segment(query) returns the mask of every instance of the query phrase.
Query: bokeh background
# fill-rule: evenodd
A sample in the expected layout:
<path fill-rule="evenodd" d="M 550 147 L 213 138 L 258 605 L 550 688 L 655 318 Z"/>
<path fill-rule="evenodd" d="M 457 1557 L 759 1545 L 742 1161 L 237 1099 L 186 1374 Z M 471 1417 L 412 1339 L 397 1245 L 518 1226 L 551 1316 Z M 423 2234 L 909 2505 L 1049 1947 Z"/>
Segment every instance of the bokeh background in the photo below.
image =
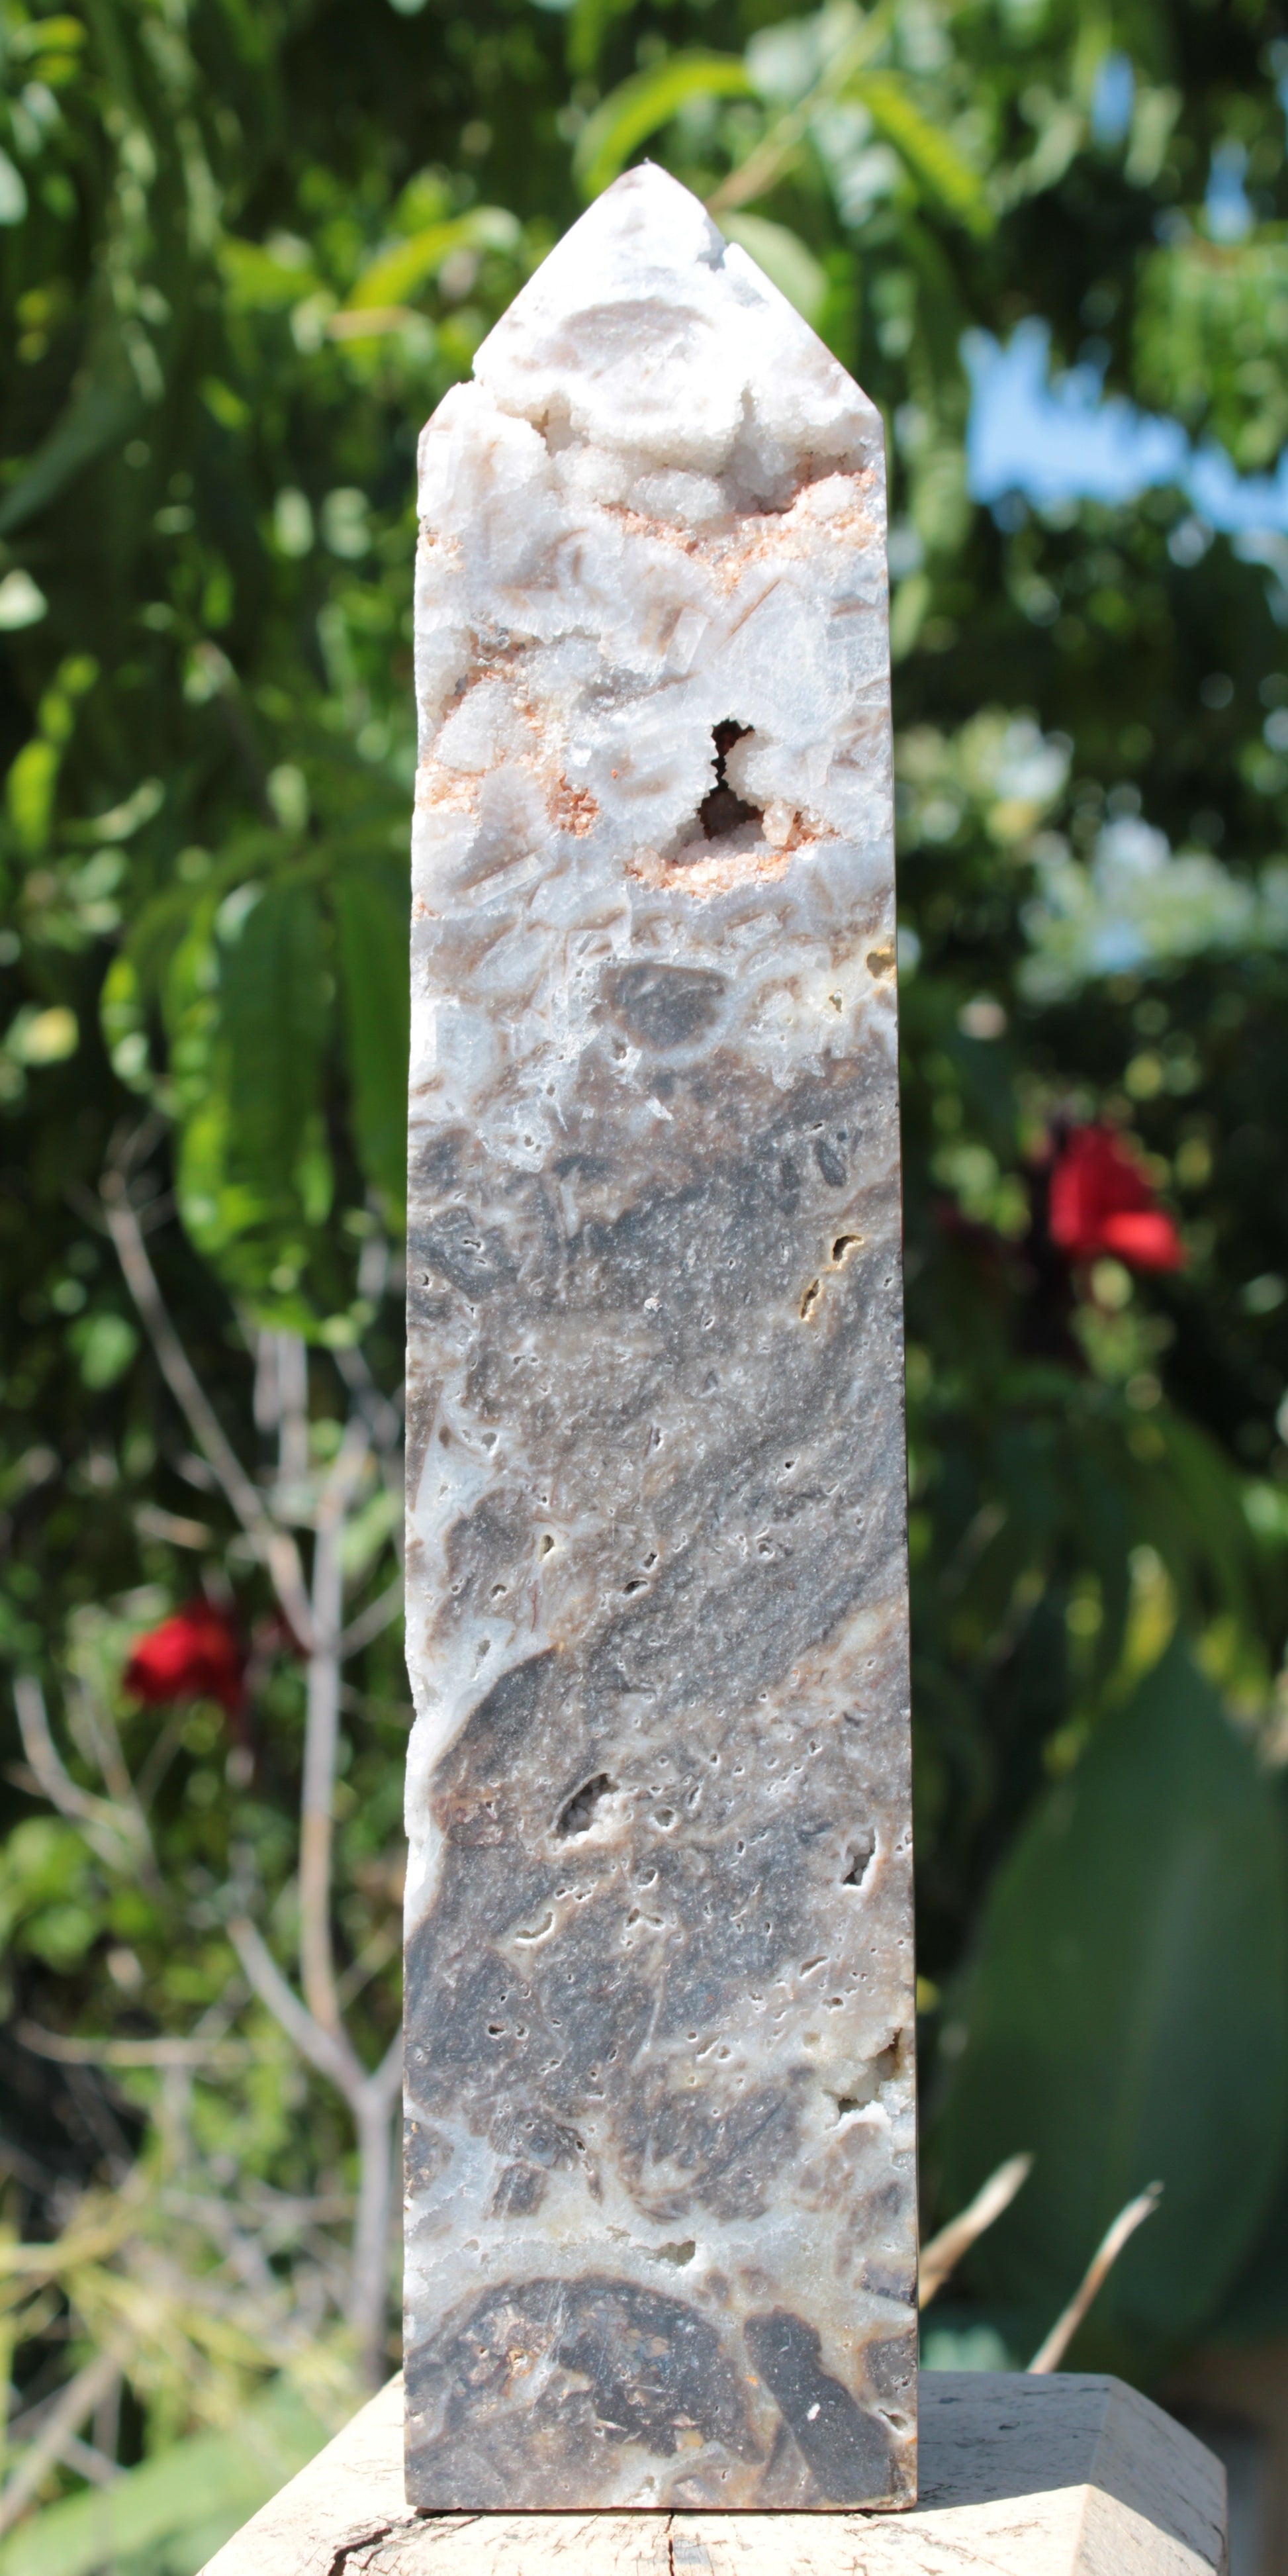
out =
<path fill-rule="evenodd" d="M 926 2359 L 1024 2367 L 1118 2209 L 1162 2183 L 1068 2354 L 1184 2405 L 1288 2416 L 1288 42 L 1259 0 L 0 0 L 0 2576 L 185 2576 L 396 2365 L 397 2197 L 391 2199 L 403 1769 L 409 1714 L 397 1595 L 414 454 L 419 426 L 560 231 L 632 159 L 651 153 L 705 199 L 881 405 L 891 472 L 925 2226 L 949 2220 L 1006 2157 L 1034 2162 L 1019 2194 L 926 2311 Z"/>

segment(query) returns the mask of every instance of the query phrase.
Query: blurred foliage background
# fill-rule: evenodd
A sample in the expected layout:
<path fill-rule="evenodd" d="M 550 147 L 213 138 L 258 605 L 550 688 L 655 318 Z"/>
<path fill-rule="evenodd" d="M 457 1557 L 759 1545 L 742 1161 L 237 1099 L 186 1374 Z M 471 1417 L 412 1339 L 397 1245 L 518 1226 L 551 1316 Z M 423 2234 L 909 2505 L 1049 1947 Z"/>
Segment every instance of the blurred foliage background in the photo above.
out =
<path fill-rule="evenodd" d="M 2 2576 L 185 2576 L 396 2359 L 385 2076 L 396 2033 L 401 1766 L 409 1711 L 395 1607 L 415 446 L 420 423 L 586 198 L 646 150 L 704 197 L 880 403 L 888 428 L 900 862 L 921 2021 L 927 2223 L 949 2217 L 1005 2155 L 1032 2152 L 1032 2176 L 926 2323 L 929 2359 L 1024 2363 L 1122 2202 L 1157 2178 L 1164 2194 L 1091 2313 L 1071 2357 L 1155 2382 L 1194 2344 L 1288 2335 L 1288 1178 L 1281 1131 L 1288 1076 L 1288 538 L 1226 540 L 1168 488 L 1124 506 L 969 499 L 964 335 L 1045 322 L 1057 368 L 1080 361 L 1252 473 L 1273 467 L 1288 429 L 1287 47 L 1256 0 L 833 0 L 821 13 L 744 0 L 86 0 L 53 12 L 0 0 L 0 1438 L 3 2025 L 0 2035 L 0 2338 L 9 2389 L 0 2494 Z M 1054 1225 L 1054 1176 L 1080 1128 L 1116 1134 L 1177 1258 L 1119 1257 L 1110 1227 Z"/>

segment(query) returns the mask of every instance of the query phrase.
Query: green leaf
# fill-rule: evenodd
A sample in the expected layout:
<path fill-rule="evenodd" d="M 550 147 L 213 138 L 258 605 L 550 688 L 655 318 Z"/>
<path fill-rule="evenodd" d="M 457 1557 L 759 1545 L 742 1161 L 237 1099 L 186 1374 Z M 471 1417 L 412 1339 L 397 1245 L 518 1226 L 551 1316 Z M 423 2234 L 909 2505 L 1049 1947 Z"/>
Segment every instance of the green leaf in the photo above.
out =
<path fill-rule="evenodd" d="M 53 803 L 61 755 L 58 744 L 38 736 L 29 741 L 17 755 L 8 771 L 5 792 L 8 815 L 23 851 L 32 856 L 41 853 L 48 841 L 52 821 Z"/>
<path fill-rule="evenodd" d="M 108 1310 L 78 1320 L 69 1330 L 68 1342 L 77 1358 L 82 1382 L 91 1391 L 104 1391 L 122 1376 L 134 1357 L 139 1343 L 139 1333 L 126 1317 Z"/>
<path fill-rule="evenodd" d="M 341 1565 L 346 1578 L 351 1584 L 366 1575 L 401 1519 L 404 1508 L 401 1482 L 396 1491 L 380 1488 L 362 1508 L 352 1515 L 346 1524 L 340 1547 Z"/>
<path fill-rule="evenodd" d="M 28 212 L 28 199 L 26 187 L 20 172 L 8 154 L 0 148 L 0 226 L 19 225 Z"/>
<path fill-rule="evenodd" d="M 574 172 L 587 199 L 595 197 L 617 177 L 639 144 L 669 121 L 688 100 L 703 96 L 755 96 L 753 85 L 740 57 L 693 51 L 675 54 L 625 80 L 596 108 L 581 131 L 574 156 Z"/>
<path fill-rule="evenodd" d="M 144 777 L 130 796 L 109 809 L 66 826 L 66 837 L 70 840 L 95 844 L 125 842 L 159 812 L 165 801 L 165 789 L 162 781 L 154 776 Z"/>
<path fill-rule="evenodd" d="M 799 237 L 783 225 L 754 214 L 722 215 L 721 228 L 726 237 L 738 244 L 811 325 L 817 322 L 829 291 L 826 273 Z"/>
<path fill-rule="evenodd" d="M 1281 2171 L 1271 2206 L 1236 2279 L 1213 2321 L 1212 2340 L 1225 2344 L 1250 2344 L 1281 2340 L 1288 2329 L 1288 2171 Z"/>
<path fill-rule="evenodd" d="M 894 591 L 890 606 L 890 650 L 892 663 L 898 664 L 913 650 L 931 604 L 932 587 L 929 575 L 922 569 L 904 578 Z"/>
<path fill-rule="evenodd" d="M 967 2037 L 936 2132 L 943 2209 L 957 2210 L 1006 2154 L 1028 2149 L 1036 2161 L 1024 2193 L 972 2257 L 971 2278 L 1002 2311 L 1020 2318 L 1034 2345 L 1074 2289 L 1104 2230 L 1124 2203 L 1156 2177 L 1165 2185 L 1161 2208 L 1122 2256 L 1079 2344 L 1092 2360 L 1147 2363 L 1203 2327 L 1235 2273 L 1267 2206 L 1283 2151 L 1288 2110 L 1288 1894 L 1281 1827 L 1270 1787 L 1183 1646 L 1174 1642 L 1125 1710 L 1104 1720 L 1080 1764 L 1026 1826 L 989 1895 L 969 2004 Z"/>
<path fill-rule="evenodd" d="M 0 580 L 0 632 L 8 633 L 20 631 L 40 622 L 48 614 L 48 599 L 22 567 L 17 567 Z"/>
<path fill-rule="evenodd" d="M 10 51 L 20 60 L 25 60 L 39 52 L 52 49 L 76 51 L 85 43 L 87 30 L 82 23 L 68 14 L 38 18 L 28 23 L 6 28 L 6 41 Z"/>
<path fill-rule="evenodd" d="M 267 1295 L 292 1300 L 306 1254 L 303 1237 L 326 1221 L 333 1185 L 322 1103 L 323 1057 L 331 1026 L 331 985 L 322 965 L 323 927 L 312 883 L 300 873 L 263 884 L 251 879 L 235 887 L 217 907 L 214 940 L 204 906 L 170 960 L 163 993 L 171 1073 L 183 1119 L 177 1194 L 185 1228 L 236 1291 L 262 1304 Z M 307 1327 L 308 1308 L 291 1306 L 290 1329 Z M 275 1317 L 288 1322 L 286 1306 Z"/>
<path fill-rule="evenodd" d="M 80 473 L 109 448 L 120 444 L 139 420 L 143 406 L 136 386 L 91 381 L 73 395 L 61 417 L 30 459 L 25 473 L 11 486 L 0 505 L 0 536 L 9 537 L 47 506 Z"/>
<path fill-rule="evenodd" d="M 30 1067 L 41 1067 L 65 1061 L 77 1052 L 80 1034 L 77 1014 L 66 1005 L 53 1005 L 43 1009 L 28 1003 L 20 1009 L 7 1031 L 4 1042 L 5 1051 L 17 1062 Z"/>
<path fill-rule="evenodd" d="M 1285 362 L 1285 292 L 1288 285 L 1288 229 L 1279 224 L 1262 226 L 1247 240 L 1219 244 L 1196 234 L 1152 250 L 1142 261 L 1135 320 L 1135 350 L 1140 398 L 1156 407 L 1179 416 L 1191 434 L 1216 438 L 1244 473 L 1272 471 L 1288 432 L 1288 367 Z"/>
<path fill-rule="evenodd" d="M 347 868 L 337 878 L 334 889 L 342 981 L 343 1010 L 355 1130 L 364 1170 L 399 1222 L 406 1203 L 407 1084 L 410 1021 L 407 906 L 373 876 Z"/>
<path fill-rule="evenodd" d="M 483 206 L 455 219 L 432 224 L 379 255 L 364 272 L 346 300 L 345 311 L 401 306 L 439 271 L 453 252 L 464 249 L 516 249 L 521 230 L 517 218 L 504 209 Z"/>
<path fill-rule="evenodd" d="M 198 390 L 203 404 L 220 426 L 231 433 L 236 433 L 248 426 L 253 416 L 251 407 L 236 391 L 220 378 L 208 375 L 201 380 Z"/>
<path fill-rule="evenodd" d="M 219 1003 L 221 1049 L 226 1065 L 230 1164 L 238 1179 L 269 1203 L 290 1195 L 309 1117 L 318 1107 L 322 1053 L 328 1017 L 322 962 L 321 920 L 313 890 L 295 879 L 284 879 L 269 885 L 222 946 Z"/>
<path fill-rule="evenodd" d="M 980 176 L 946 135 L 927 120 L 913 103 L 902 81 L 890 73 L 858 73 L 847 85 L 847 93 L 866 106 L 878 130 L 893 145 L 923 187 L 973 233 L 981 237 L 992 231 L 995 219 Z"/>
<path fill-rule="evenodd" d="M 7 1951 L 21 1944 L 22 1926 L 48 1916 L 53 1909 L 77 1908 L 83 1911 L 92 1903 L 95 1883 L 93 1865 L 81 1830 L 59 1819 L 41 1816 L 26 1818 L 11 1830 L 0 1854 L 0 1937 Z"/>
<path fill-rule="evenodd" d="M 319 2450 L 329 2435 L 292 2388 L 276 2387 L 228 2431 L 197 2434 L 135 2468 L 111 2486 L 80 2494 L 45 2509 L 0 2545 L 0 2576 L 95 2576 L 99 2568 L 178 2543 L 189 2534 L 229 2536 Z M 205 2556 L 220 2542 L 212 2536 Z"/>
<path fill-rule="evenodd" d="M 268 312 L 286 310 L 317 290 L 320 280 L 307 264 L 278 258 L 261 245 L 226 235 L 219 245 L 219 263 L 228 285 L 230 309 L 240 312 Z"/>

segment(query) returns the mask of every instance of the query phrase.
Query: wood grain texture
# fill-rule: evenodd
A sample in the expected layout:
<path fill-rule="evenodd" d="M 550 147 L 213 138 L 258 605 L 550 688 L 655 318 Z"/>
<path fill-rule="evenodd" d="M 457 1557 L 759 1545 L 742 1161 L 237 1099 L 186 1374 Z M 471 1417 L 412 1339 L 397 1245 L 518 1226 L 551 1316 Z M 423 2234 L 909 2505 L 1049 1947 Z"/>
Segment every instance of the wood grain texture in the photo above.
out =
<path fill-rule="evenodd" d="M 1225 2481 L 1219 2462 L 1157 2406 L 1113 2379 L 1067 2374 L 1045 2377 L 924 2373 L 921 2382 L 922 2500 L 906 2515 L 617 2512 L 454 2516 L 419 2514 L 402 2499 L 402 2379 L 390 2385 L 210 2562 L 203 2576 L 972 2576 L 1225 2576 Z"/>

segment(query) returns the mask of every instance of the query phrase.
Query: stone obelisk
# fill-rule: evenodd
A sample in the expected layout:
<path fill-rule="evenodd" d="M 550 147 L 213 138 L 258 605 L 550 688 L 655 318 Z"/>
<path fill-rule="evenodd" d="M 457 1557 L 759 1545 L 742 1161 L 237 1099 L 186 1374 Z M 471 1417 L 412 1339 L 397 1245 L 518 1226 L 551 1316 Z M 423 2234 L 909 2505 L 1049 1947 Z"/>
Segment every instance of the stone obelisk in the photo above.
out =
<path fill-rule="evenodd" d="M 899 2506 L 915 2494 L 915 2133 L 896 1029 L 882 429 L 876 411 L 788 304 L 677 183 L 648 166 L 619 179 L 550 255 L 433 416 L 421 442 L 411 1108 L 408 1652 L 417 1710 L 408 1775 L 406 2371 L 408 2496 L 424 2508 Z"/>

